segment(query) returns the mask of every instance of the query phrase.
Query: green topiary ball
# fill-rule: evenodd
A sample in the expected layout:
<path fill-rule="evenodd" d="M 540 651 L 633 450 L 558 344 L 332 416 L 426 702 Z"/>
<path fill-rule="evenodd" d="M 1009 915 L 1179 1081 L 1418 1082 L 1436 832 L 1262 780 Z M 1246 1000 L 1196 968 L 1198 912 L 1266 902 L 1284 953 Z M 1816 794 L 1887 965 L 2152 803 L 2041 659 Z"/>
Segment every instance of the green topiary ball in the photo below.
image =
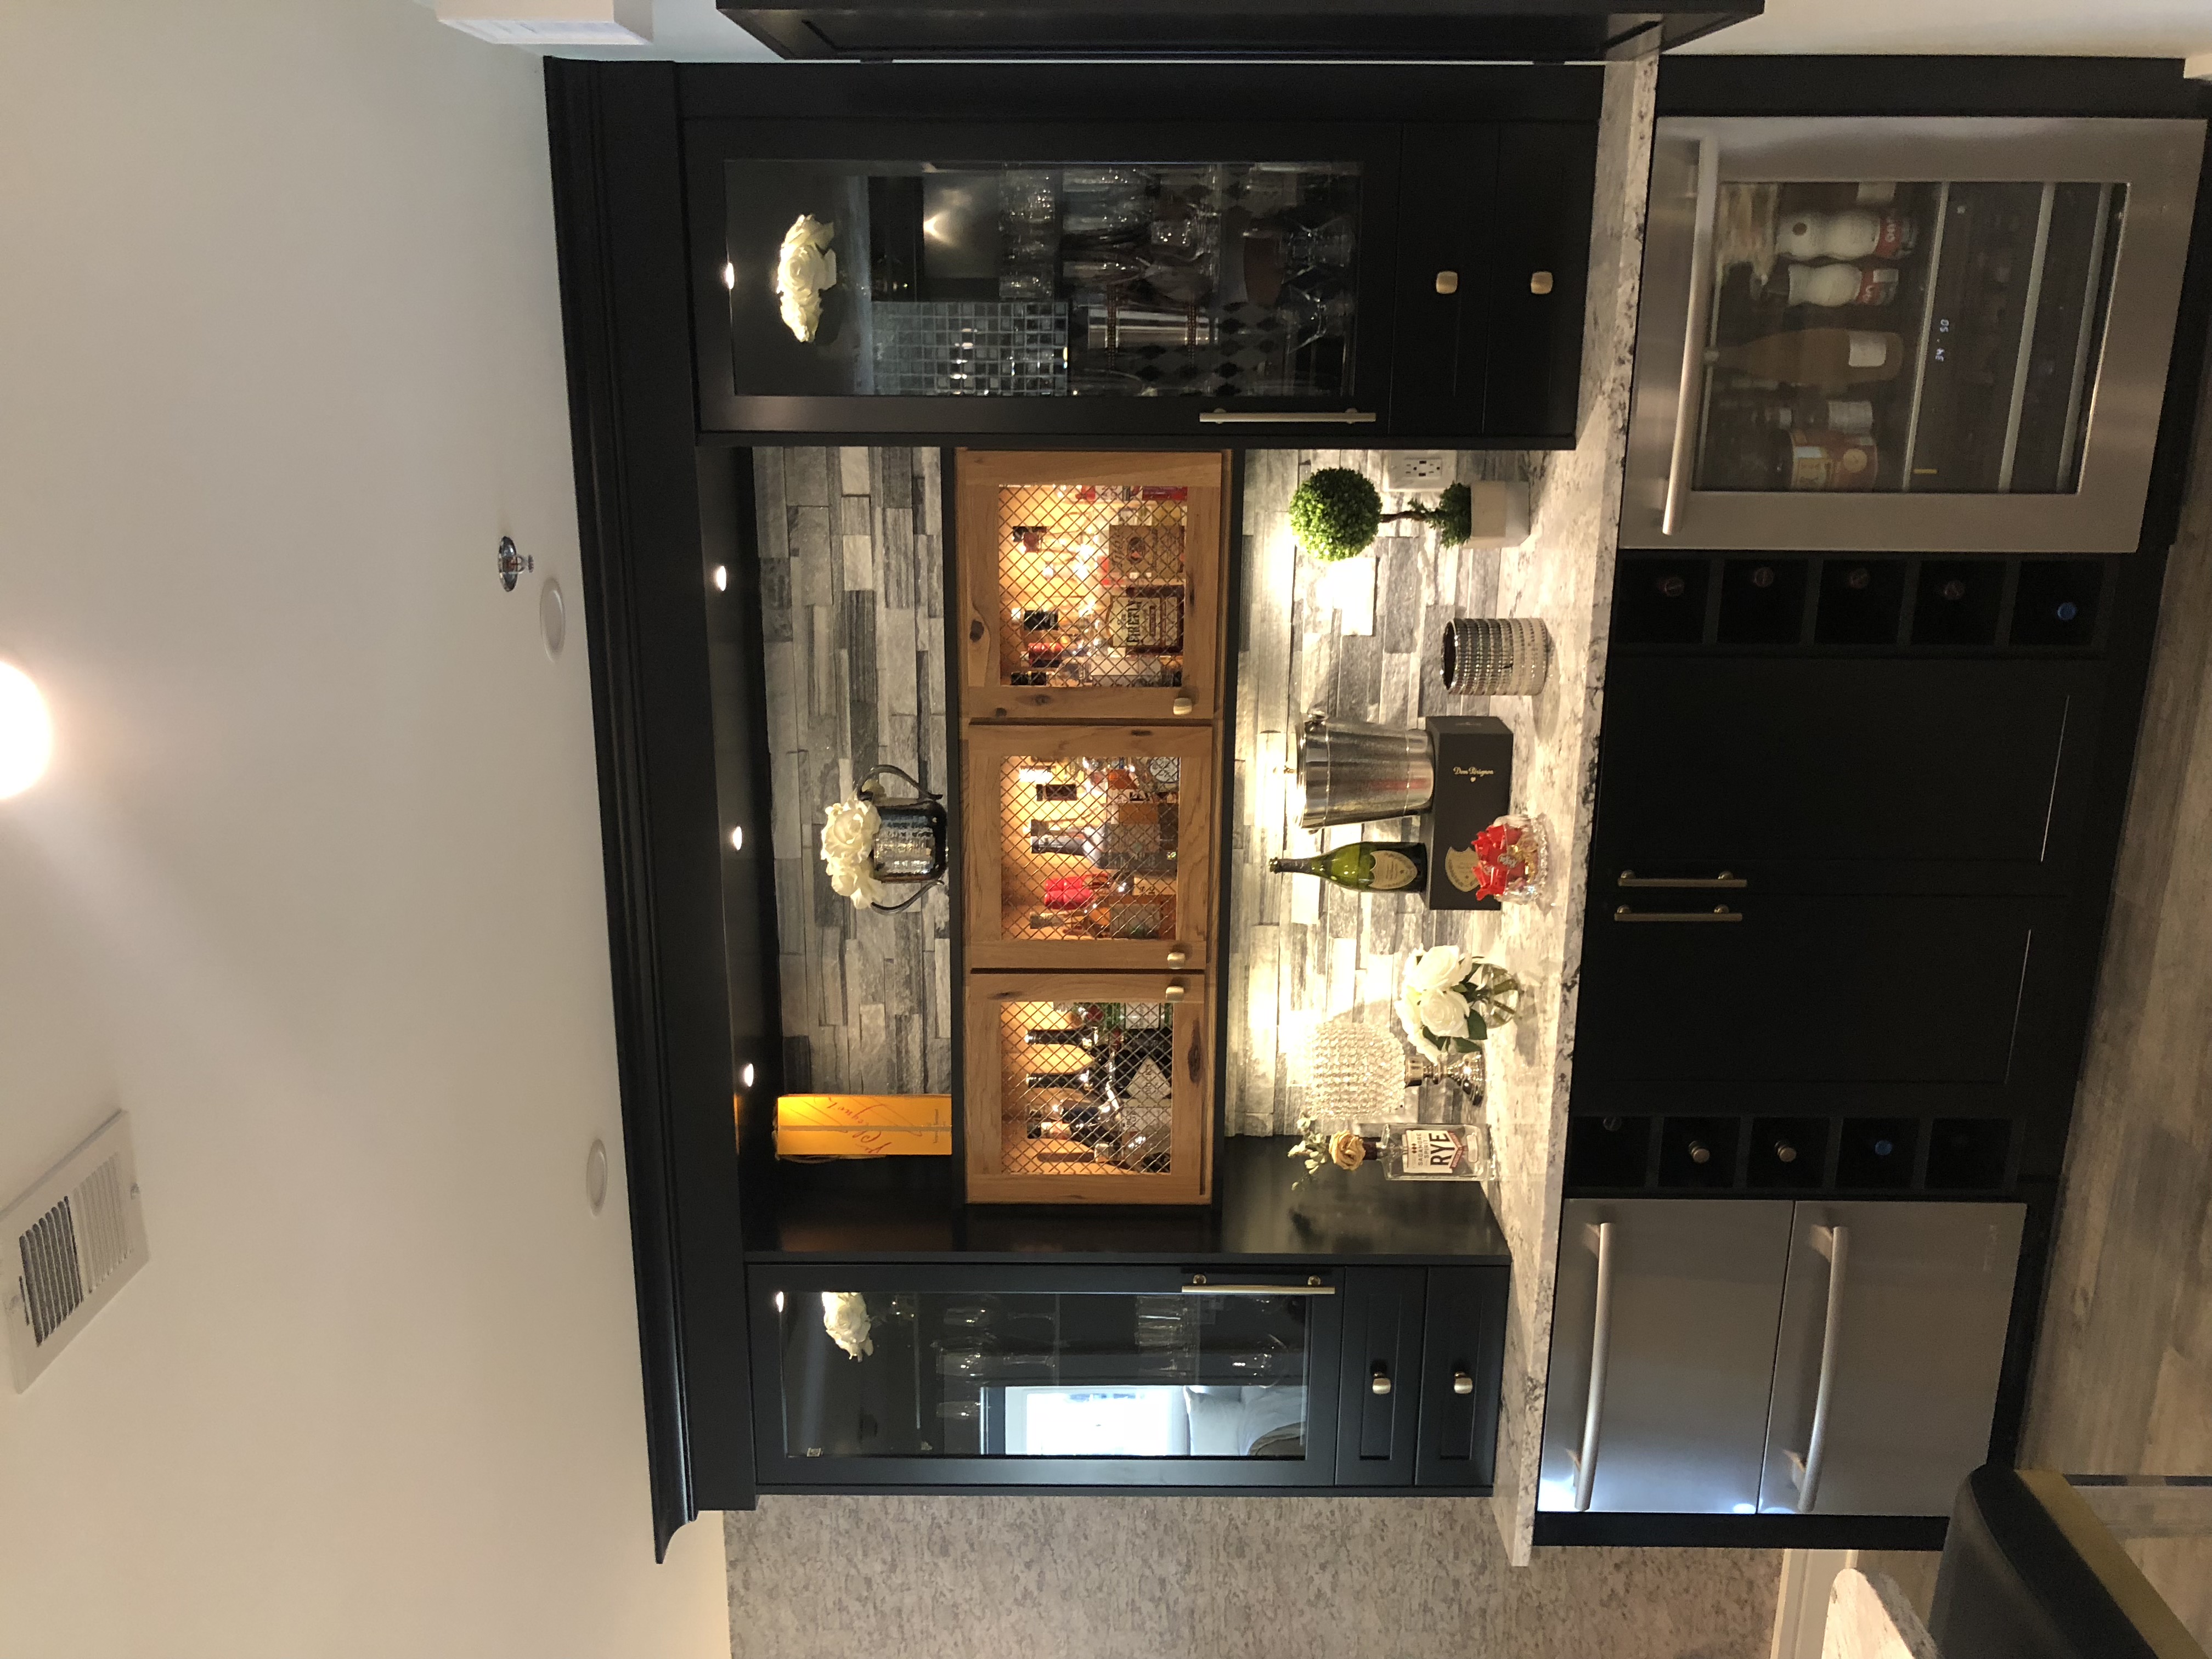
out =
<path fill-rule="evenodd" d="M 1470 538 L 1472 529 L 1471 490 L 1467 483 L 1451 484 L 1443 491 L 1436 507 L 1428 514 L 1428 521 L 1436 528 L 1439 548 L 1449 549 L 1462 544 Z"/>
<path fill-rule="evenodd" d="M 1289 506 L 1289 520 L 1299 545 L 1318 560 L 1334 561 L 1358 556 L 1374 543 L 1381 523 L 1382 500 L 1375 485 L 1361 473 L 1347 468 L 1328 468 L 1315 471 L 1300 484 Z"/>

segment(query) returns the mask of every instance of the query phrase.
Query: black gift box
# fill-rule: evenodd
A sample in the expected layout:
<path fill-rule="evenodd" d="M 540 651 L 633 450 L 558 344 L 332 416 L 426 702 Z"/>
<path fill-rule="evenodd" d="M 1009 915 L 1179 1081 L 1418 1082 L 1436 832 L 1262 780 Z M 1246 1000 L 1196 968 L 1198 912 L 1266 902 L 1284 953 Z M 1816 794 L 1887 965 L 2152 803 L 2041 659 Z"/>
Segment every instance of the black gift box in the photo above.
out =
<path fill-rule="evenodd" d="M 1428 878 L 1425 898 L 1431 909 L 1498 909 L 1500 900 L 1476 900 L 1472 848 L 1475 836 L 1510 811 L 1513 766 L 1513 735 L 1504 721 L 1490 716 L 1434 716 L 1424 721 L 1431 738 L 1435 795 L 1427 817 Z"/>

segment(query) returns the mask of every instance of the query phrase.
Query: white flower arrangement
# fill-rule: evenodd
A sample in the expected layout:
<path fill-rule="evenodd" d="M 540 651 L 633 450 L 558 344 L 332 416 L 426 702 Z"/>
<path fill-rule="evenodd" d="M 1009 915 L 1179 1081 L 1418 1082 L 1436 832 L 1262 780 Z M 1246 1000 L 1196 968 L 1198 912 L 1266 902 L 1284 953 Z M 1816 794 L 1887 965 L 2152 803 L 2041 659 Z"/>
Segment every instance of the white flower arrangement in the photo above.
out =
<path fill-rule="evenodd" d="M 1401 1022 L 1415 1048 L 1431 1062 L 1443 1062 L 1448 1055 L 1480 1048 L 1491 1028 L 1511 1021 L 1516 1012 L 1520 983 L 1508 971 L 1449 946 L 1437 946 L 1420 953 L 1407 967 L 1397 1006 Z"/>
<path fill-rule="evenodd" d="M 812 342 L 818 329 L 822 313 L 821 291 L 835 286 L 837 281 L 836 257 L 829 246 L 835 235 L 835 226 L 801 214 L 787 231 L 781 245 L 775 285 L 781 320 L 799 342 Z"/>
<path fill-rule="evenodd" d="M 872 1353 L 872 1329 L 873 1322 L 860 1292 L 823 1291 L 822 1297 L 823 1328 L 829 1337 L 852 1358 L 857 1361 Z"/>
<path fill-rule="evenodd" d="M 856 908 L 866 908 L 888 897 L 888 889 L 874 876 L 871 856 L 880 827 L 880 817 L 875 805 L 856 795 L 834 804 L 826 809 L 826 822 L 822 834 L 821 852 L 834 892 L 852 901 Z"/>

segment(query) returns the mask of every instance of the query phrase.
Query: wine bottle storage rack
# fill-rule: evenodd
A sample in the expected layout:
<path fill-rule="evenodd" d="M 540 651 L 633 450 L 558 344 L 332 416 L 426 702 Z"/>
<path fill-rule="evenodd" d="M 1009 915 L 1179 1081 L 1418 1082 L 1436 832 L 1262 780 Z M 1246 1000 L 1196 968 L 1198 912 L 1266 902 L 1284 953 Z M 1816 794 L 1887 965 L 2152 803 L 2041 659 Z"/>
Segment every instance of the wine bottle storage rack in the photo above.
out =
<path fill-rule="evenodd" d="M 1099 686 L 1182 685 L 1188 608 L 1185 558 L 1190 493 L 1187 484 L 1057 484 L 1003 485 L 998 491 L 1000 683 L 1007 685 Z"/>
<path fill-rule="evenodd" d="M 1992 1116 L 1589 1115 L 1571 1119 L 1565 1176 L 1568 1195 L 1699 1193 L 1869 1194 L 1919 1192 L 1970 1194 L 2008 1190 L 2016 1176 L 2017 1137 L 2012 1120 Z"/>
<path fill-rule="evenodd" d="M 1176 1160 L 1172 1138 L 1173 1005 L 1164 1002 L 1092 1003 L 1009 1001 L 1000 1004 L 999 1057 L 1001 1069 L 1000 1167 L 1003 1173 L 1049 1176 L 1173 1174 Z M 1064 1033 L 1065 1042 L 1038 1040 Z"/>
<path fill-rule="evenodd" d="M 1777 554 L 1632 554 L 1622 556 L 1616 578 L 1613 644 L 1621 648 L 2009 653 L 2094 653 L 2104 645 L 2109 561 L 2094 558 Z"/>
<path fill-rule="evenodd" d="M 1001 935 L 1008 940 L 1172 939 L 1177 932 L 1181 767 L 1173 757 L 1101 754 L 1073 757 L 1008 756 L 1000 763 Z"/>

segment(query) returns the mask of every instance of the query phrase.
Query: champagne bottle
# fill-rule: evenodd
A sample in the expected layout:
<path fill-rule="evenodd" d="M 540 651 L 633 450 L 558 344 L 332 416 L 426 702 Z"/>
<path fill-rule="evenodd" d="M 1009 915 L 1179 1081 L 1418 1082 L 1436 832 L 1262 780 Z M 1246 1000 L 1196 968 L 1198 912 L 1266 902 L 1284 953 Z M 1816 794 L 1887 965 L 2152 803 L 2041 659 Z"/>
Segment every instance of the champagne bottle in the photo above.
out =
<path fill-rule="evenodd" d="M 1710 363 L 1758 379 L 1803 386 L 1840 386 L 1896 379 L 1904 368 L 1905 346 L 1902 337 L 1893 332 L 1826 327 L 1771 334 L 1738 346 L 1721 348 L 1706 354 Z"/>
<path fill-rule="evenodd" d="M 1419 842 L 1360 842 L 1345 844 L 1310 859 L 1280 858 L 1271 860 L 1269 868 L 1275 872 L 1311 874 L 1352 891 L 1391 891 L 1422 889 L 1426 885 L 1427 848 Z"/>

